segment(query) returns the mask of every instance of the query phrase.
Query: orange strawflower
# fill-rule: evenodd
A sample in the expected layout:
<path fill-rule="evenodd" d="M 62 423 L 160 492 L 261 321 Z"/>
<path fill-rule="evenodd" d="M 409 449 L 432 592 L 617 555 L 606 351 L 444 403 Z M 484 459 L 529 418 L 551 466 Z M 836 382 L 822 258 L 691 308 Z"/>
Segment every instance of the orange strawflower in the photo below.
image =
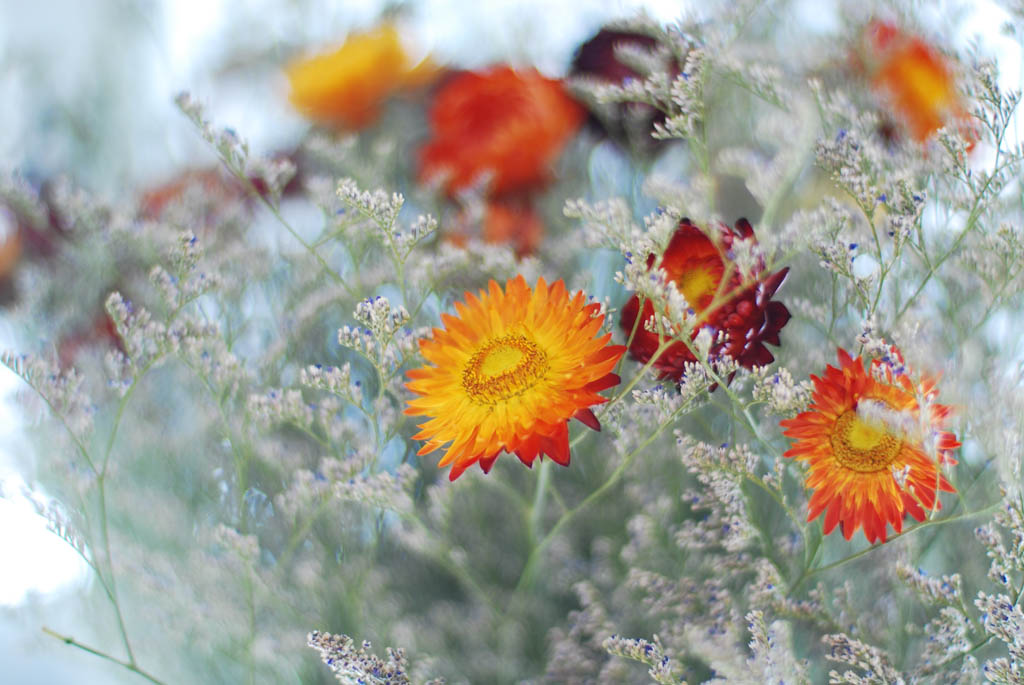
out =
<path fill-rule="evenodd" d="M 950 452 L 961 445 L 952 433 L 941 430 L 950 412 L 949 407 L 929 402 L 925 421 L 931 436 L 922 436 L 918 395 L 931 399 L 937 394 L 934 380 L 926 378 L 916 384 L 909 376 L 898 350 L 892 347 L 888 356 L 872 361 L 869 373 L 860 358 L 853 359 L 844 349 L 838 349 L 839 368 L 827 366 L 823 377 L 810 376 L 815 387 L 811 407 L 796 417 L 781 422 L 787 436 L 796 440 L 784 455 L 810 464 L 806 486 L 814 490 L 809 502 L 808 521 L 824 513 L 824 534 L 828 534 L 838 525 L 847 540 L 862 526 L 868 542 L 886 541 L 888 524 L 899 533 L 906 514 L 921 522 L 930 510 L 940 508 L 936 491 L 956 492 L 924 449 L 925 437 L 933 439 L 940 463 L 956 464 Z"/>
<path fill-rule="evenodd" d="M 310 119 L 329 126 L 353 130 L 367 126 L 377 118 L 381 104 L 390 96 L 402 89 L 423 84 L 431 79 L 438 70 L 428 57 L 415 65 L 402 46 L 397 29 L 392 24 L 385 24 L 371 31 L 351 34 L 342 46 L 335 51 L 294 62 L 286 68 L 291 87 L 290 100 L 297 110 Z"/>
<path fill-rule="evenodd" d="M 864 59 L 868 77 L 874 89 L 888 101 L 895 115 L 901 119 L 913 139 L 920 143 L 928 140 L 932 134 L 952 119 L 964 121 L 967 116 L 951 69 L 946 58 L 936 49 L 918 37 L 907 34 L 890 22 L 875 20 L 868 25 L 865 35 L 866 54 Z M 968 136 L 975 136 L 972 129 L 964 128 Z"/>
<path fill-rule="evenodd" d="M 742 274 L 729 257 L 734 240 L 754 238 L 753 227 L 744 219 L 738 220 L 734 229 L 721 224 L 718 229 L 718 245 L 688 219 L 684 218 L 669 243 L 659 263 L 701 320 L 692 333 L 695 338 L 701 328 L 710 327 L 713 334 L 724 332 L 729 336 L 725 342 L 716 342 L 710 350 L 713 355 L 729 355 L 745 368 L 767 365 L 775 359 L 765 344 L 780 345 L 779 333 L 791 317 L 786 305 L 772 299 L 788 273 L 788 267 L 774 273 L 754 273 Z M 659 346 L 659 335 L 645 329 L 643 323 L 655 314 L 653 304 L 647 299 L 641 312 L 638 296 L 634 295 L 623 309 L 621 325 L 627 336 L 633 334 L 630 353 L 641 362 L 648 362 Z M 687 364 L 697 361 L 684 342 L 675 342 L 653 363 L 663 377 L 681 380 Z M 655 258 L 651 254 L 647 263 L 649 268 L 654 266 Z M 744 288 L 743 281 L 758 279 Z"/>
<path fill-rule="evenodd" d="M 464 72 L 452 78 L 438 92 L 429 115 L 432 138 L 421 151 L 421 177 L 425 180 L 442 177 L 446 192 L 452 194 L 487 178 L 489 193 L 496 194 L 535 187 L 547 180 L 551 166 L 583 120 L 583 109 L 567 95 L 560 81 L 547 78 L 532 69 L 517 71 L 504 65 L 478 72 Z"/>
<path fill-rule="evenodd" d="M 430 417 L 413 438 L 427 441 L 418 454 L 423 455 L 448 445 L 438 466 L 452 465 L 449 477 L 452 481 L 476 462 L 487 473 L 501 452 L 514 453 L 527 467 L 544 454 L 560 465 L 569 464 L 568 420 L 575 418 L 597 431 L 601 427 L 590 407 L 608 401 L 598 393 L 620 383 L 612 371 L 626 348 L 608 344 L 611 334 L 599 335 L 603 319 L 597 303 L 586 304 L 583 293 L 570 297 L 561 279 L 549 286 L 542 277 L 532 290 L 520 275 L 501 288 L 494 280 L 476 296 L 465 292 L 465 303 L 455 303 L 456 316 L 441 314 L 444 329 L 433 329 L 433 339 L 420 341 L 421 352 L 430 365 L 408 371 L 408 389 L 421 396 L 409 401 L 405 414 Z"/>

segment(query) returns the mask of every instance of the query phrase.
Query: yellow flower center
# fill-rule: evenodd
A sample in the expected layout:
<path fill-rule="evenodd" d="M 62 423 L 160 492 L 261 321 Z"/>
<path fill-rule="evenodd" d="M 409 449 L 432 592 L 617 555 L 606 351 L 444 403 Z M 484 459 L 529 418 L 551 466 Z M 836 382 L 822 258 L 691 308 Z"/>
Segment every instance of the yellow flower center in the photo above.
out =
<path fill-rule="evenodd" d="M 906 94 L 906 98 L 922 109 L 935 110 L 947 104 L 951 97 L 949 76 L 937 65 L 919 56 L 911 55 L 905 55 L 894 66 L 894 80 L 899 88 Z"/>
<path fill-rule="evenodd" d="M 699 311 L 701 299 L 705 296 L 713 293 L 717 286 L 713 275 L 705 269 L 697 268 L 683 273 L 677 283 L 678 288 L 682 293 L 692 308 Z"/>
<path fill-rule="evenodd" d="M 673 279 L 679 292 L 683 295 L 689 305 L 695 312 L 700 313 L 710 306 L 718 289 L 723 276 L 723 265 L 720 258 L 716 256 L 688 259 L 684 267 L 673 274 Z"/>
<path fill-rule="evenodd" d="M 860 473 L 871 473 L 885 469 L 896 459 L 902 446 L 902 440 L 888 432 L 883 426 L 870 424 L 862 419 L 852 408 L 839 416 L 835 423 L 830 436 L 830 440 L 836 460 L 844 467 Z"/>
<path fill-rule="evenodd" d="M 492 404 L 521 394 L 535 385 L 548 369 L 549 365 L 547 354 L 535 344 L 522 335 L 506 335 L 489 341 L 473 355 L 463 370 L 462 385 L 473 400 L 482 404 Z"/>

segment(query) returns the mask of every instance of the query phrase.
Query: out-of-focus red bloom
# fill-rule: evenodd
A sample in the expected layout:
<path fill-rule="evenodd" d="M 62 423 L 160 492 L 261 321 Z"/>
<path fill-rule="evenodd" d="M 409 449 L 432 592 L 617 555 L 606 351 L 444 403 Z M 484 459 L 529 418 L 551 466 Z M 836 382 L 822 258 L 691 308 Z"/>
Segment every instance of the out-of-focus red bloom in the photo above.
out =
<path fill-rule="evenodd" d="M 893 23 L 874 19 L 865 29 L 863 66 L 873 89 L 887 100 L 894 114 L 905 126 L 911 137 L 919 143 L 925 142 L 940 128 L 952 120 L 960 120 L 966 138 L 972 146 L 978 134 L 968 123 L 968 117 L 948 61 L 938 50 L 920 38 L 906 33 Z"/>
<path fill-rule="evenodd" d="M 530 256 L 537 250 L 544 235 L 544 223 L 527 196 L 488 198 L 481 217 L 480 211 L 460 210 L 453 224 L 455 228 L 444 236 L 445 240 L 460 247 L 465 247 L 472 236 L 479 236 L 487 243 L 513 246 L 518 257 Z"/>
<path fill-rule="evenodd" d="M 582 121 L 584 111 L 566 94 L 560 81 L 547 78 L 532 69 L 518 71 L 506 66 L 498 66 L 479 72 L 464 72 L 451 78 L 437 93 L 429 114 L 432 136 L 421 152 L 420 176 L 425 180 L 441 177 L 447 193 L 452 194 L 489 177 L 488 191 L 493 195 L 522 190 L 540 185 L 548 179 L 551 166 Z"/>
<path fill-rule="evenodd" d="M 741 274 L 731 260 L 730 250 L 734 240 L 753 238 L 753 229 L 745 219 L 739 219 L 734 229 L 720 225 L 718 246 L 685 217 L 669 243 L 660 264 L 699 317 L 699 323 L 694 330 L 694 338 L 702 327 L 710 327 L 716 340 L 711 349 L 711 355 L 729 355 L 745 368 L 766 365 L 775 359 L 764 344 L 780 345 L 779 332 L 791 317 L 784 304 L 771 299 L 787 274 L 788 267 L 772 274 L 755 273 Z M 641 363 L 650 360 L 659 346 L 658 336 L 644 328 L 644 324 L 655 312 L 651 302 L 646 300 L 641 314 L 638 297 L 634 294 L 623 310 L 621 325 L 628 336 L 637 325 L 629 350 Z M 675 342 L 653 364 L 664 377 L 680 380 L 685 371 L 685 363 L 697 361 L 684 342 Z M 728 334 L 728 340 L 723 343 L 716 342 L 720 330 Z M 652 254 L 648 260 L 648 268 L 653 267 L 655 260 Z M 744 287 L 743 282 L 752 278 L 758 279 Z"/>
<path fill-rule="evenodd" d="M 99 311 L 88 324 L 81 326 L 59 341 L 57 348 L 58 357 L 61 368 L 67 369 L 74 365 L 79 355 L 84 349 L 95 346 L 99 346 L 116 349 L 121 352 L 125 352 L 121 339 L 117 332 L 114 322 L 105 311 Z"/>
<path fill-rule="evenodd" d="M 292 63 L 287 70 L 291 88 L 290 101 L 305 117 L 329 126 L 353 130 L 365 127 L 377 118 L 381 104 L 391 95 L 403 89 L 428 83 L 439 70 L 429 58 L 415 64 L 403 48 L 396 26 L 385 24 L 369 32 L 354 33 L 335 51 Z"/>
<path fill-rule="evenodd" d="M 169 181 L 143 192 L 139 202 L 139 213 L 144 218 L 156 220 L 160 218 L 168 207 L 181 200 L 189 190 L 199 190 L 211 203 L 210 209 L 214 214 L 234 202 L 249 200 L 253 190 L 261 196 L 266 197 L 271 193 L 265 180 L 257 176 L 250 177 L 251 189 L 237 179 L 215 168 L 185 170 Z M 300 170 L 288 182 L 282 190 L 282 195 L 286 196 L 299 191 L 302 185 Z M 211 216 L 208 224 L 215 223 L 217 217 Z M 289 157 L 298 166 L 299 160 Z"/>
<path fill-rule="evenodd" d="M 17 216 L 0 205 L 0 280 L 5 279 L 12 273 L 22 254 L 22 231 Z"/>
<path fill-rule="evenodd" d="M 65 238 L 69 229 L 69 220 L 63 216 L 54 200 L 55 184 L 51 181 L 30 184 L 30 188 L 37 194 L 38 204 L 35 209 L 6 203 L 0 198 L 0 223 L 5 222 L 10 224 L 7 230 L 12 231 L 16 237 L 8 235 L 6 239 L 7 243 L 0 251 L 13 257 L 8 270 L 13 269 L 23 256 L 30 259 L 51 257 L 57 250 L 61 239 Z"/>
<path fill-rule="evenodd" d="M 540 217 L 528 200 L 502 199 L 492 199 L 487 205 L 483 226 L 483 237 L 486 242 L 500 244 L 511 244 L 515 247 L 517 255 L 521 257 L 534 253 L 543 238 L 544 226 Z"/>
<path fill-rule="evenodd" d="M 224 175 L 217 169 L 195 169 L 185 171 L 167 182 L 143 192 L 139 204 L 139 211 L 142 216 L 149 219 L 158 219 L 171 204 L 181 199 L 187 191 L 194 188 L 202 190 L 205 194 L 229 200 L 236 200 L 245 197 L 246 190 L 238 180 Z"/>
<path fill-rule="evenodd" d="M 657 46 L 657 41 L 649 35 L 621 30 L 603 29 L 578 48 L 574 56 L 570 70 L 570 76 L 590 78 L 603 83 L 619 85 L 644 76 L 616 58 L 616 46 L 625 45 L 650 50 Z M 664 121 L 666 115 L 647 103 L 634 102 L 621 104 L 608 108 L 600 117 L 592 113 L 589 119 L 590 124 L 613 139 L 651 149 L 658 143 L 651 135 L 655 123 Z M 671 74 L 679 73 L 678 65 L 673 62 L 669 67 Z"/>
<path fill-rule="evenodd" d="M 615 53 L 617 46 L 628 45 L 651 50 L 657 45 L 657 41 L 650 36 L 633 32 L 605 29 L 601 29 L 598 33 L 578 48 L 574 56 L 570 71 L 571 75 L 583 75 L 590 76 L 609 83 L 621 84 L 628 80 L 643 77 L 639 73 L 619 60 Z"/>

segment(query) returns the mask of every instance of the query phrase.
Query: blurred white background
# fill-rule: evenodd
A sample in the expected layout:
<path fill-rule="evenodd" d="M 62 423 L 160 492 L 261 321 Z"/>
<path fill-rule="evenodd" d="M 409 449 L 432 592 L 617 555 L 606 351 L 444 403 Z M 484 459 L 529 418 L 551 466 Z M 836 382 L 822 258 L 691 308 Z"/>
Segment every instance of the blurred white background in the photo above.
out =
<path fill-rule="evenodd" d="M 213 156 L 173 105 L 173 95 L 187 89 L 207 105 L 214 121 L 234 127 L 260 151 L 283 149 L 300 137 L 307 125 L 288 109 L 281 65 L 298 52 L 323 50 L 339 43 L 350 29 L 370 27 L 386 3 L 374 0 L 89 0 L 45 0 L 36 3 L 0 0 L 0 168 L 16 169 L 37 180 L 65 172 L 81 184 L 108 196 L 157 183 L 184 167 L 211 163 Z M 90 632 L 67 613 L 62 622 L 61 602 L 89 581 L 81 560 L 47 529 L 21 491 L 33 467 L 29 426 L 15 405 L 15 394 L 23 390 L 12 373 L 1 371 L 0 384 L 0 532 L 0 681 L 13 684 L 131 682 L 130 676 L 40 633 L 42 608 L 52 628 L 90 641 Z M 534 64 L 551 75 L 563 74 L 575 47 L 611 18 L 629 16 L 642 7 L 659 20 L 671 21 L 686 3 L 669 0 L 487 0 L 426 0 L 410 3 L 404 16 L 412 39 L 440 61 L 471 67 L 502 61 Z M 1018 46 L 999 32 L 1005 15 L 988 2 L 974 4 L 955 30 L 960 47 L 979 35 L 984 49 L 1000 58 L 1004 85 L 1019 88 L 1022 62 Z M 809 31 L 837 31 L 839 13 L 813 0 L 794 2 Z M 35 342 L 23 340 L 0 313 L 0 348 L 22 348 Z M 949 16 L 947 6 L 935 6 L 935 16 Z"/>

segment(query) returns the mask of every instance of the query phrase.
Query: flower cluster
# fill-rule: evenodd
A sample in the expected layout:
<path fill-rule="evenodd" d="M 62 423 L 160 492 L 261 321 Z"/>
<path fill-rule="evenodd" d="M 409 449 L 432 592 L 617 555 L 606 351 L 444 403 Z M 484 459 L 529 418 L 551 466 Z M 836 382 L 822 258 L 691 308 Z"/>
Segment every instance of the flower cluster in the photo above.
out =
<path fill-rule="evenodd" d="M 1024 677 L 1024 395 L 1017 338 L 1024 281 L 1024 153 L 1011 134 L 1022 94 L 1002 87 L 980 44 L 960 63 L 953 46 L 925 41 L 912 16 L 844 23 L 826 40 L 802 40 L 800 12 L 745 0 L 664 27 L 643 16 L 606 25 L 565 55 L 563 69 L 527 59 L 442 65 L 412 56 L 404 22 L 417 7 L 390 8 L 374 29 L 352 31 L 338 50 L 285 65 L 291 106 L 310 122 L 265 154 L 183 94 L 177 103 L 222 167 L 192 166 L 109 204 L 60 179 L 0 175 L 0 298 L 19 343 L 47 351 L 0 358 L 34 393 L 32 441 L 37 444 L 40 513 L 92 570 L 114 642 L 63 640 L 155 683 L 146 655 L 160 643 L 170 674 L 190 682 L 314 682 L 331 676 L 302 643 L 310 624 L 405 645 L 378 655 L 346 635 L 312 632 L 306 640 L 344 683 L 505 682 L 1018 682 Z M 261 68 L 315 40 L 288 30 L 245 68 Z"/>
<path fill-rule="evenodd" d="M 307 637 L 308 645 L 319 652 L 322 660 L 342 683 L 363 683 L 368 682 L 392 685 L 409 685 L 410 681 L 406 671 L 408 667 L 407 659 L 402 649 L 387 648 L 387 660 L 381 659 L 369 651 L 373 645 L 368 641 L 364 641 L 358 648 L 352 638 L 345 635 L 334 635 L 313 631 Z"/>

